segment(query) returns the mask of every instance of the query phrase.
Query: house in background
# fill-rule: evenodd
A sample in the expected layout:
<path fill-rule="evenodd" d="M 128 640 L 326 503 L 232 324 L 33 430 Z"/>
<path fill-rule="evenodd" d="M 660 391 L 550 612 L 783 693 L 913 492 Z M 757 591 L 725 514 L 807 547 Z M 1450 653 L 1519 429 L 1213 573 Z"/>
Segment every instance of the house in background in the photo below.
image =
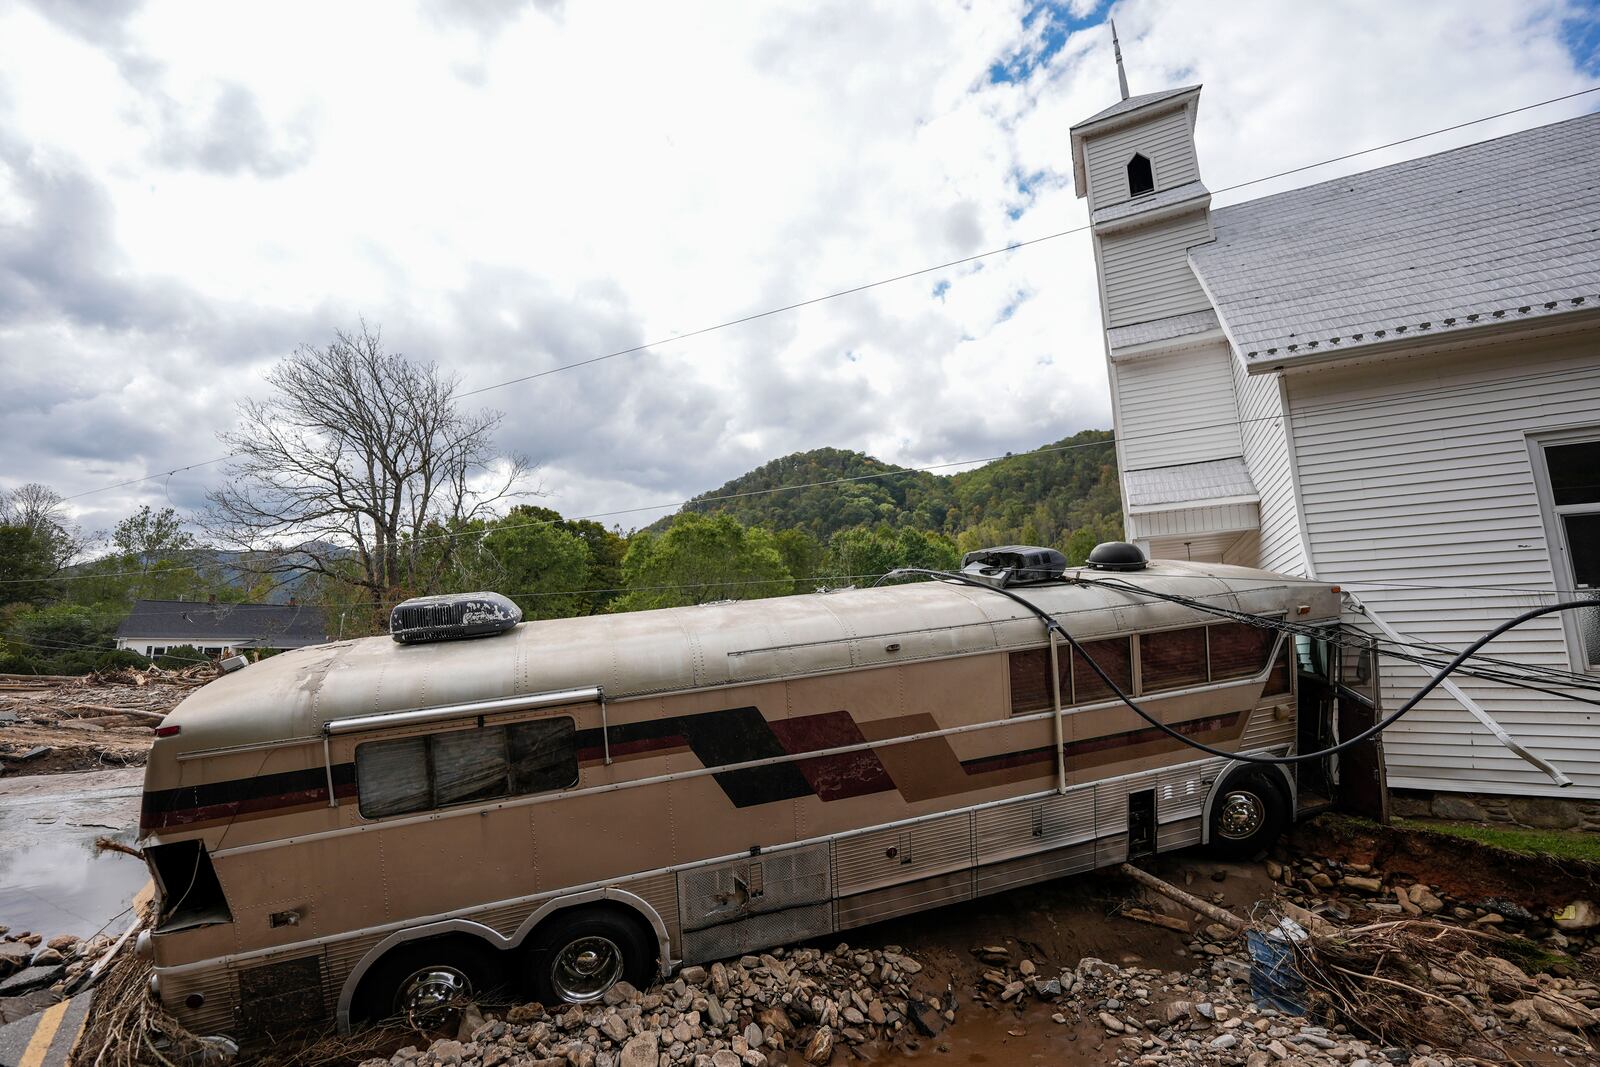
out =
<path fill-rule="evenodd" d="M 199 649 L 210 657 L 266 651 L 282 651 L 328 641 L 323 609 L 299 604 L 236 604 L 162 600 L 139 600 L 117 630 L 115 646 L 147 656 L 160 656 L 172 648 L 188 645 Z"/>
<path fill-rule="evenodd" d="M 1320 578 L 1355 594 L 1349 621 L 1382 638 L 1458 649 L 1509 617 L 1559 598 L 1600 598 L 1600 262 L 1600 113 L 1214 210 L 1195 149 L 1199 85 L 1127 98 L 1071 129 L 1075 186 L 1090 208 L 1128 535 L 1155 557 L 1216 561 Z M 1600 611 L 1542 617 L 1501 638 L 1486 652 L 1514 663 L 1532 688 L 1459 675 L 1384 735 L 1390 786 L 1435 791 L 1434 809 L 1566 826 L 1600 820 L 1600 804 L 1553 805 L 1538 797 L 1600 800 Z M 1428 678 L 1420 666 L 1385 656 L 1383 704 L 1391 711 Z"/>

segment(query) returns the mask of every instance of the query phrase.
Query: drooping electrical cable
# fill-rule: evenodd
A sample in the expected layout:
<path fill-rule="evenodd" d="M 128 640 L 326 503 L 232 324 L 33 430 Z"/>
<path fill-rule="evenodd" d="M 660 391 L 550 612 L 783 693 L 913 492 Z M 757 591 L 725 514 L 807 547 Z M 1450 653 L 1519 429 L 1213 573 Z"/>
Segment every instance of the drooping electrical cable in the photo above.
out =
<path fill-rule="evenodd" d="M 885 577 L 918 574 L 971 586 L 1012 600 L 1040 620 L 1048 631 L 1060 635 L 1074 653 L 1081 657 L 1116 697 L 1148 724 L 1190 748 L 1215 756 L 1259 765 L 1294 765 L 1320 759 L 1346 751 L 1380 734 L 1402 718 L 1479 649 L 1504 633 L 1536 618 L 1558 612 L 1595 609 L 1594 601 L 1574 601 L 1542 606 L 1524 612 L 1489 631 L 1459 653 L 1393 713 L 1350 738 L 1318 751 L 1280 756 L 1270 756 L 1224 750 L 1210 746 L 1178 731 L 1147 711 L 1112 678 L 1088 653 L 1081 643 L 1051 614 L 1013 591 L 967 575 L 924 568 L 900 568 Z M 1082 584 L 1106 584 L 1093 580 L 1082 580 Z M 1210 607 L 1191 603 L 1195 607 Z"/>

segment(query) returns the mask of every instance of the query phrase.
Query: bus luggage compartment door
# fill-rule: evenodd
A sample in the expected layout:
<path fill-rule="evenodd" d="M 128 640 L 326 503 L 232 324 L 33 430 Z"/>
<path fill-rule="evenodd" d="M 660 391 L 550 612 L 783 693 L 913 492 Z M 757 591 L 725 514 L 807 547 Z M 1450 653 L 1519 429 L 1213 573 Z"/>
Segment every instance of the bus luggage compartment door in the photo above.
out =
<path fill-rule="evenodd" d="M 831 867 L 829 845 L 825 841 L 806 847 L 756 855 L 679 872 L 678 890 L 683 960 L 697 962 L 737 955 L 763 947 L 830 933 L 833 928 Z"/>

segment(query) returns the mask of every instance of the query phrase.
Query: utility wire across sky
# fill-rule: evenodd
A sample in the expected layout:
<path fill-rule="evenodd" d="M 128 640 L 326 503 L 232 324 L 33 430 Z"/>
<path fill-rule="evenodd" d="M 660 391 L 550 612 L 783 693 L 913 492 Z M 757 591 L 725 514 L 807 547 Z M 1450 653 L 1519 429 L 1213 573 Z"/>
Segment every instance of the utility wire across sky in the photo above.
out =
<path fill-rule="evenodd" d="M 472 389 L 456 395 L 465 398 L 661 347 L 878 288 L 1027 248 L 1090 229 L 1088 223 L 944 262 L 719 322 L 714 324 Z M 1454 131 L 1599 92 L 1600 84 L 1584 89 L 1280 171 L 1212 190 L 1215 196 Z M 68 501 L 190 471 L 236 458 L 238 453 L 213 458 L 67 495 L 61 499 Z"/>

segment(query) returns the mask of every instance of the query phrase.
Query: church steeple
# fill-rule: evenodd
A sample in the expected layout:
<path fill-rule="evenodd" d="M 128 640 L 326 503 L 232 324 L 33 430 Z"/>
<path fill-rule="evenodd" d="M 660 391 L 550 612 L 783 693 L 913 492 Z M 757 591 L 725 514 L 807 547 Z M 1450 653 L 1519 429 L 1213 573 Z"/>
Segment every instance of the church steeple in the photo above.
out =
<path fill-rule="evenodd" d="M 1128 84 L 1124 68 L 1123 59 L 1117 34 L 1114 19 L 1107 19 L 1110 27 L 1120 90 L 1122 101 L 1128 101 L 1130 94 Z"/>

